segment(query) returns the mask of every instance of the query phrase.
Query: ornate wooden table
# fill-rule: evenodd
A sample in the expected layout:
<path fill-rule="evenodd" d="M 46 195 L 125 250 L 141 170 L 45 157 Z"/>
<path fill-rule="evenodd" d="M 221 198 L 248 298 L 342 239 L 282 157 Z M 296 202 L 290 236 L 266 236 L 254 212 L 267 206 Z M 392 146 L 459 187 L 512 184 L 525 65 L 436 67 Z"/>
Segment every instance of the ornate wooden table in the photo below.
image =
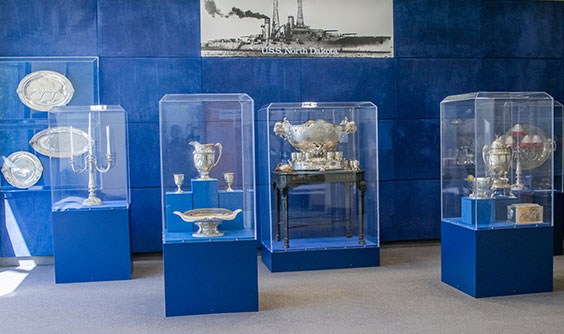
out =
<path fill-rule="evenodd" d="M 274 171 L 272 177 L 272 184 L 275 196 L 276 236 L 276 241 L 281 241 L 280 224 L 280 206 L 282 203 L 282 210 L 284 229 L 284 248 L 289 248 L 289 229 L 288 198 L 290 189 L 303 185 L 330 183 L 343 183 L 345 187 L 346 232 L 348 238 L 352 238 L 351 223 L 351 191 L 353 186 L 356 186 L 359 191 L 358 202 L 359 218 L 359 244 L 365 245 L 364 232 L 364 199 L 366 188 L 366 183 L 364 179 L 364 170 L 330 170 L 328 171 L 295 171 L 288 173 L 278 171 Z"/>

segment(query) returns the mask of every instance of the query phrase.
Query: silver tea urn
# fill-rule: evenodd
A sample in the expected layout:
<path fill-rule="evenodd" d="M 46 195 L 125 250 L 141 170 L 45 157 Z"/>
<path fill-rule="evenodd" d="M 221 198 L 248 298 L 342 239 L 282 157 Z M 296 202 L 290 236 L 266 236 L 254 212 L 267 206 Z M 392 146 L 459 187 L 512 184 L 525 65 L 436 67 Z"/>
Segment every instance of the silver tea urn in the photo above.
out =
<path fill-rule="evenodd" d="M 511 189 L 507 176 L 512 164 L 512 149 L 510 145 L 505 144 L 502 136 L 495 138 L 491 146 L 485 145 L 482 150 L 484 160 L 487 172 L 491 178 L 491 183 L 492 197 L 499 196 L 499 195 L 512 196 Z"/>

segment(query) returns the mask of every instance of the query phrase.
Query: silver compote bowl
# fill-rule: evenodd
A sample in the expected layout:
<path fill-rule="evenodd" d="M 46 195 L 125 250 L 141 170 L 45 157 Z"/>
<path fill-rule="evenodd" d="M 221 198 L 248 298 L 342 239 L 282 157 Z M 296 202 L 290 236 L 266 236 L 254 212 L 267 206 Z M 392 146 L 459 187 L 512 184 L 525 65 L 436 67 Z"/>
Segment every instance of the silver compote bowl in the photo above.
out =
<path fill-rule="evenodd" d="M 492 182 L 491 177 L 480 177 L 474 178 L 468 177 L 464 180 L 467 182 L 468 186 L 472 192 L 468 197 L 476 199 L 481 199 L 490 198 L 490 189 Z"/>
<path fill-rule="evenodd" d="M 234 211 L 222 208 L 202 208 L 200 209 L 195 209 L 187 211 L 183 213 L 179 211 L 174 211 L 173 213 L 179 216 L 183 221 L 196 224 L 199 228 L 198 232 L 193 233 L 193 237 L 216 237 L 225 235 L 217 229 L 219 225 L 222 221 L 227 221 L 235 219 L 236 217 L 242 210 L 238 209 Z"/>

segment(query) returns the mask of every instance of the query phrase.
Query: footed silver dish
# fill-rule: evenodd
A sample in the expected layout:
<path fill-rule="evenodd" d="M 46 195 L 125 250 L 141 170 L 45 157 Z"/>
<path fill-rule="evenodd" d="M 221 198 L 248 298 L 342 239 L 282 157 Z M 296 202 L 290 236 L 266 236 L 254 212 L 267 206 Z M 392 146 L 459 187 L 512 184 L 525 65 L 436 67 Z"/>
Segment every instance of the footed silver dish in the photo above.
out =
<path fill-rule="evenodd" d="M 199 209 L 195 209 L 187 211 L 183 213 L 179 211 L 174 211 L 173 213 L 179 216 L 183 221 L 196 224 L 199 228 L 198 232 L 193 233 L 193 237 L 216 237 L 225 235 L 217 229 L 221 221 L 232 220 L 243 210 L 239 209 L 233 211 L 222 208 L 203 208 Z"/>

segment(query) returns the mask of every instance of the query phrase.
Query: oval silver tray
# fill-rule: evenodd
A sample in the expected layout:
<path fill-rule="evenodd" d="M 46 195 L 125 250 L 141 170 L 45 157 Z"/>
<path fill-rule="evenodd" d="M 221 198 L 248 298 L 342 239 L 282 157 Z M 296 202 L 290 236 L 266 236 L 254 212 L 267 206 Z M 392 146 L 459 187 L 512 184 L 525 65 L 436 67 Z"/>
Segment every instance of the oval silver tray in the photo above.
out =
<path fill-rule="evenodd" d="M 74 89 L 70 80 L 63 75 L 57 72 L 45 70 L 31 72 L 21 80 L 16 91 L 22 103 L 32 109 L 40 111 L 48 111 L 57 106 L 66 106 L 71 100 L 74 93 Z"/>
<path fill-rule="evenodd" d="M 71 158 L 70 145 L 71 127 L 63 126 L 43 130 L 37 133 L 30 139 L 29 143 L 38 153 L 55 158 Z M 89 137 L 87 133 L 77 128 L 72 127 L 73 149 L 73 156 L 81 155 L 87 152 L 89 144 L 93 144 L 93 140 Z"/>
<path fill-rule="evenodd" d="M 1 171 L 8 183 L 17 188 L 24 189 L 28 188 L 36 184 L 41 177 L 44 169 L 38 158 L 30 152 L 22 151 L 18 151 L 9 155 L 4 161 Z"/>

